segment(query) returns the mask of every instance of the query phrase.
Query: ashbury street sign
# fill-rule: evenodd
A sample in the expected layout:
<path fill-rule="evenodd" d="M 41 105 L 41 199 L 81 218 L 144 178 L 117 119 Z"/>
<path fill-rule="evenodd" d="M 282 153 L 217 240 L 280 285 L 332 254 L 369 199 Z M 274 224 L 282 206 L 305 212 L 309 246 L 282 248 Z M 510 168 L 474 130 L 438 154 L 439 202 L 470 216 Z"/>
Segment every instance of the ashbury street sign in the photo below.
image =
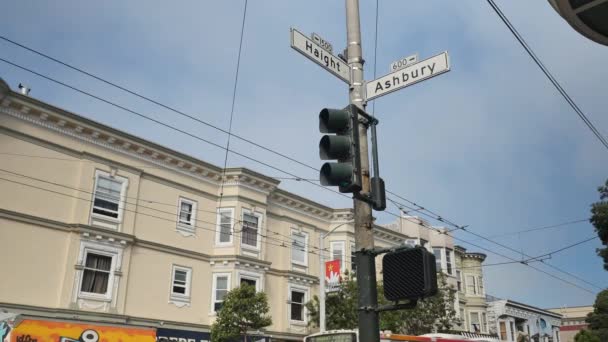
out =
<path fill-rule="evenodd" d="M 350 84 L 350 67 L 341 59 L 335 56 L 306 36 L 295 29 L 291 27 L 291 47 L 321 66 L 345 82 Z"/>
<path fill-rule="evenodd" d="M 384 76 L 372 81 L 367 82 L 366 87 L 367 99 L 368 101 L 419 82 L 449 71 L 450 70 L 449 57 L 447 51 L 438 55 L 408 66 L 402 69 Z"/>

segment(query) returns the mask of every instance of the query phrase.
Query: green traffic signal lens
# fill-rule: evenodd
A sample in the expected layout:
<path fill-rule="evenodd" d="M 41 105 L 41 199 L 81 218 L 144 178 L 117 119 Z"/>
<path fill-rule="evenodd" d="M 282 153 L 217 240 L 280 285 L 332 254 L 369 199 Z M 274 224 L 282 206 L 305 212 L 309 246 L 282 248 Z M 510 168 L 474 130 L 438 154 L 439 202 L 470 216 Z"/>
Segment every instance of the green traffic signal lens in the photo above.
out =
<path fill-rule="evenodd" d="M 353 168 L 351 163 L 324 163 L 320 171 L 320 181 L 322 185 L 327 186 L 347 186 L 351 184 L 353 179 Z"/>
<path fill-rule="evenodd" d="M 322 160 L 343 159 L 349 159 L 351 151 L 351 139 L 347 136 L 334 136 L 326 135 L 321 138 L 319 145 L 319 155 Z"/>
<path fill-rule="evenodd" d="M 321 133 L 339 133 L 347 131 L 350 127 L 350 112 L 346 110 L 342 109 L 332 109 L 324 108 L 319 115 L 319 129 Z"/>

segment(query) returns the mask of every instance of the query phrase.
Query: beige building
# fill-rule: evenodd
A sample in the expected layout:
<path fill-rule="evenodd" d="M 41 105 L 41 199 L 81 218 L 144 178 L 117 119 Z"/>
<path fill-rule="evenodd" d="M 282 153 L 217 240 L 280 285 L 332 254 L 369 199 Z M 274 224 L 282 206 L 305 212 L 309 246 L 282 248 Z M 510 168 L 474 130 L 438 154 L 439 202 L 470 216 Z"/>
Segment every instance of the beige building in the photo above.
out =
<path fill-rule="evenodd" d="M 226 169 L 221 197 L 222 169 L 213 165 L 66 111 L 12 90 L 0 79 L 0 266 L 4 273 L 0 285 L 0 309 L 27 317 L 168 329 L 200 333 L 206 336 L 227 291 L 245 282 L 268 294 L 273 324 L 260 333 L 276 340 L 299 340 L 310 331 L 304 304 L 318 292 L 319 263 L 319 238 L 338 226 L 337 230 L 324 238 L 326 259 L 342 259 L 342 270 L 353 269 L 354 240 L 351 210 L 330 208 L 281 189 L 277 180 L 244 168 Z M 378 226 L 374 230 L 377 247 L 398 246 L 413 239 L 430 249 L 429 240 L 447 248 L 439 262 L 455 281 L 453 246 L 444 236 L 433 235 L 427 227 L 410 236 L 416 225 L 399 230 Z"/>
<path fill-rule="evenodd" d="M 562 315 L 561 326 L 559 329 L 559 342 L 574 342 L 574 338 L 579 331 L 587 328 L 588 324 L 586 321 L 587 315 L 594 310 L 593 306 L 577 306 L 573 307 L 567 307 L 547 309 L 549 311 Z"/>

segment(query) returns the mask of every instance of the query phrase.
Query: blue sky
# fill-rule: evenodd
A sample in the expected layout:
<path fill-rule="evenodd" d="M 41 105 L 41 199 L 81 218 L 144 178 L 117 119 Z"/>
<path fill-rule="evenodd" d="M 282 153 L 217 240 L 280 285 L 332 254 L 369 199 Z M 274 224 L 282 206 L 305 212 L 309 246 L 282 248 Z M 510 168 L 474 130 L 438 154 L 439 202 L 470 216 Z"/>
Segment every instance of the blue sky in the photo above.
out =
<path fill-rule="evenodd" d="M 485 1 L 414 1 L 380 0 L 377 65 L 377 76 L 386 74 L 392 61 L 416 52 L 423 59 L 448 50 L 453 68 L 451 72 L 376 100 L 381 168 L 387 188 L 481 234 L 489 236 L 589 217 L 589 205 L 598 199 L 596 189 L 607 177 L 608 153 L 538 69 Z M 151 97 L 221 127 L 228 128 L 243 6 L 244 1 L 117 1 L 90 2 L 62 1 L 12 1 L 4 4 L 0 17 L 1 34 Z M 335 51 L 344 49 L 346 37 L 343 1 L 251 0 L 248 6 L 234 118 L 233 132 L 312 165 L 319 165 L 317 115 L 322 107 L 340 108 L 347 104 L 348 94 L 345 84 L 288 47 L 290 26 L 307 34 L 315 31 L 333 43 Z M 608 133 L 606 85 L 608 47 L 598 45 L 577 34 L 553 10 L 546 1 L 496 1 L 554 75 L 604 136 Z M 22 81 L 33 88 L 31 96 L 219 165 L 223 165 L 224 151 L 160 127 L 0 62 L 0 76 L 14 88 Z M 596 296 L 518 264 L 485 268 L 486 290 L 493 295 L 543 307 L 553 307 L 591 304 Z M 0 56 L 180 127 L 219 144 L 226 144 L 226 136 L 1 41 Z M 540 255 L 594 235 L 588 222 L 553 229 L 495 239 L 532 255 Z M 594 250 L 601 244 L 596 240 L 552 256 L 550 263 L 602 287 L 608 279 Z M 366 79 L 373 80 L 375 1 L 361 0 L 361 17 Z M 313 171 L 233 139 L 231 148 L 308 179 L 318 177 Z M 306 183 L 284 180 L 281 187 L 335 207 L 350 207 L 351 201 Z M 287 175 L 231 154 L 228 166 L 246 166 L 271 176 Z M 461 231 L 455 236 L 515 258 L 522 257 Z M 598 289 L 539 264 L 540 268 L 594 291 Z M 487 264 L 505 260 L 489 253 Z M 392 221 L 390 215 L 378 214 L 379 223 Z M 480 250 L 463 243 L 471 252 Z"/>

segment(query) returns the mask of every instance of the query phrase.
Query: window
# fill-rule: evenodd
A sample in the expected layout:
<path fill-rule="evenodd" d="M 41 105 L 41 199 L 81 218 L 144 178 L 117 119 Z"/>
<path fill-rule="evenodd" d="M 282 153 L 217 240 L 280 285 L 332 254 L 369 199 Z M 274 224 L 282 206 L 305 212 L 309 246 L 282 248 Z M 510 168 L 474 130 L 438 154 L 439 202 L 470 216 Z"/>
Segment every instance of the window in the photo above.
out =
<path fill-rule="evenodd" d="M 437 272 L 441 272 L 442 270 L 442 249 L 440 248 L 433 248 L 433 252 L 435 256 L 436 262 L 436 270 Z"/>
<path fill-rule="evenodd" d="M 445 250 L 446 254 L 446 261 L 447 273 L 451 275 L 453 274 L 452 271 L 452 258 L 453 253 L 451 250 L 447 249 Z"/>
<path fill-rule="evenodd" d="M 470 331 L 473 332 L 480 332 L 480 320 L 479 313 L 477 312 L 471 312 L 470 315 Z"/>
<path fill-rule="evenodd" d="M 240 285 L 247 285 L 252 286 L 256 288 L 257 288 L 257 281 L 256 279 L 242 278 L 240 280 Z"/>
<path fill-rule="evenodd" d="M 193 227 L 195 226 L 196 208 L 196 202 L 182 198 L 179 198 L 179 205 L 178 222 L 180 225 L 184 225 Z"/>
<path fill-rule="evenodd" d="M 357 269 L 356 260 L 356 247 L 354 243 L 351 243 L 350 247 L 351 251 L 351 270 L 352 276 L 355 276 L 356 274 L 356 267 Z"/>
<path fill-rule="evenodd" d="M 248 212 L 244 212 L 243 215 L 242 225 L 241 240 L 242 245 L 259 249 L 258 243 L 260 219 L 261 217 L 256 214 Z"/>
<path fill-rule="evenodd" d="M 478 294 L 483 295 L 484 293 L 483 280 L 482 276 L 478 276 L 477 282 L 478 288 Z"/>
<path fill-rule="evenodd" d="M 305 296 L 305 292 L 297 290 L 291 290 L 290 313 L 290 319 L 293 321 L 297 321 L 304 322 L 304 314 Z"/>
<path fill-rule="evenodd" d="M 487 317 L 485 312 L 482 312 L 481 315 L 481 326 L 482 332 L 487 333 L 488 331 L 487 321 Z"/>
<path fill-rule="evenodd" d="M 253 286 L 256 290 L 258 292 L 262 291 L 262 275 L 260 274 L 250 272 L 238 271 L 237 270 L 237 275 L 238 285 L 242 286 L 242 285 L 246 284 L 247 285 Z"/>
<path fill-rule="evenodd" d="M 477 295 L 476 277 L 472 275 L 466 275 L 466 290 L 467 294 Z"/>
<path fill-rule="evenodd" d="M 217 218 L 216 241 L 216 245 L 228 244 L 232 244 L 233 228 L 233 224 L 234 210 L 231 208 L 219 208 L 217 211 Z"/>
<path fill-rule="evenodd" d="M 502 322 L 499 322 L 500 336 L 500 340 L 503 341 L 507 340 L 507 336 L 506 325 L 504 321 L 500 321 Z"/>
<path fill-rule="evenodd" d="M 462 275 L 460 270 L 456 270 L 457 286 L 457 290 L 461 292 L 463 291 L 462 286 Z"/>
<path fill-rule="evenodd" d="M 345 254 L 344 247 L 344 241 L 334 241 L 330 243 L 331 260 L 340 260 L 340 273 L 344 273 L 344 252 Z"/>
<path fill-rule="evenodd" d="M 213 295 L 212 293 L 213 300 L 213 312 L 217 312 L 221 309 L 224 299 L 225 295 L 228 293 L 230 284 L 230 274 L 213 274 Z"/>
<path fill-rule="evenodd" d="M 190 295 L 191 269 L 174 265 L 172 271 L 171 299 L 188 299 Z"/>
<path fill-rule="evenodd" d="M 120 220 L 122 213 L 122 199 L 127 182 L 125 178 L 113 176 L 105 172 L 97 171 L 92 212 L 96 215 L 115 220 Z"/>
<path fill-rule="evenodd" d="M 307 266 L 307 259 L 308 252 L 307 248 L 308 242 L 308 234 L 294 230 L 292 232 L 292 240 L 291 257 L 292 263 L 298 264 L 300 265 Z"/>
<path fill-rule="evenodd" d="M 511 321 L 509 322 L 510 326 L 510 333 L 511 341 L 515 341 L 514 332 L 514 323 Z"/>
<path fill-rule="evenodd" d="M 112 274 L 112 264 L 113 260 L 112 256 L 104 255 L 90 252 L 86 252 L 86 257 L 80 289 L 81 292 L 85 293 L 103 295 L 107 295 L 109 290 L 109 285 Z"/>

